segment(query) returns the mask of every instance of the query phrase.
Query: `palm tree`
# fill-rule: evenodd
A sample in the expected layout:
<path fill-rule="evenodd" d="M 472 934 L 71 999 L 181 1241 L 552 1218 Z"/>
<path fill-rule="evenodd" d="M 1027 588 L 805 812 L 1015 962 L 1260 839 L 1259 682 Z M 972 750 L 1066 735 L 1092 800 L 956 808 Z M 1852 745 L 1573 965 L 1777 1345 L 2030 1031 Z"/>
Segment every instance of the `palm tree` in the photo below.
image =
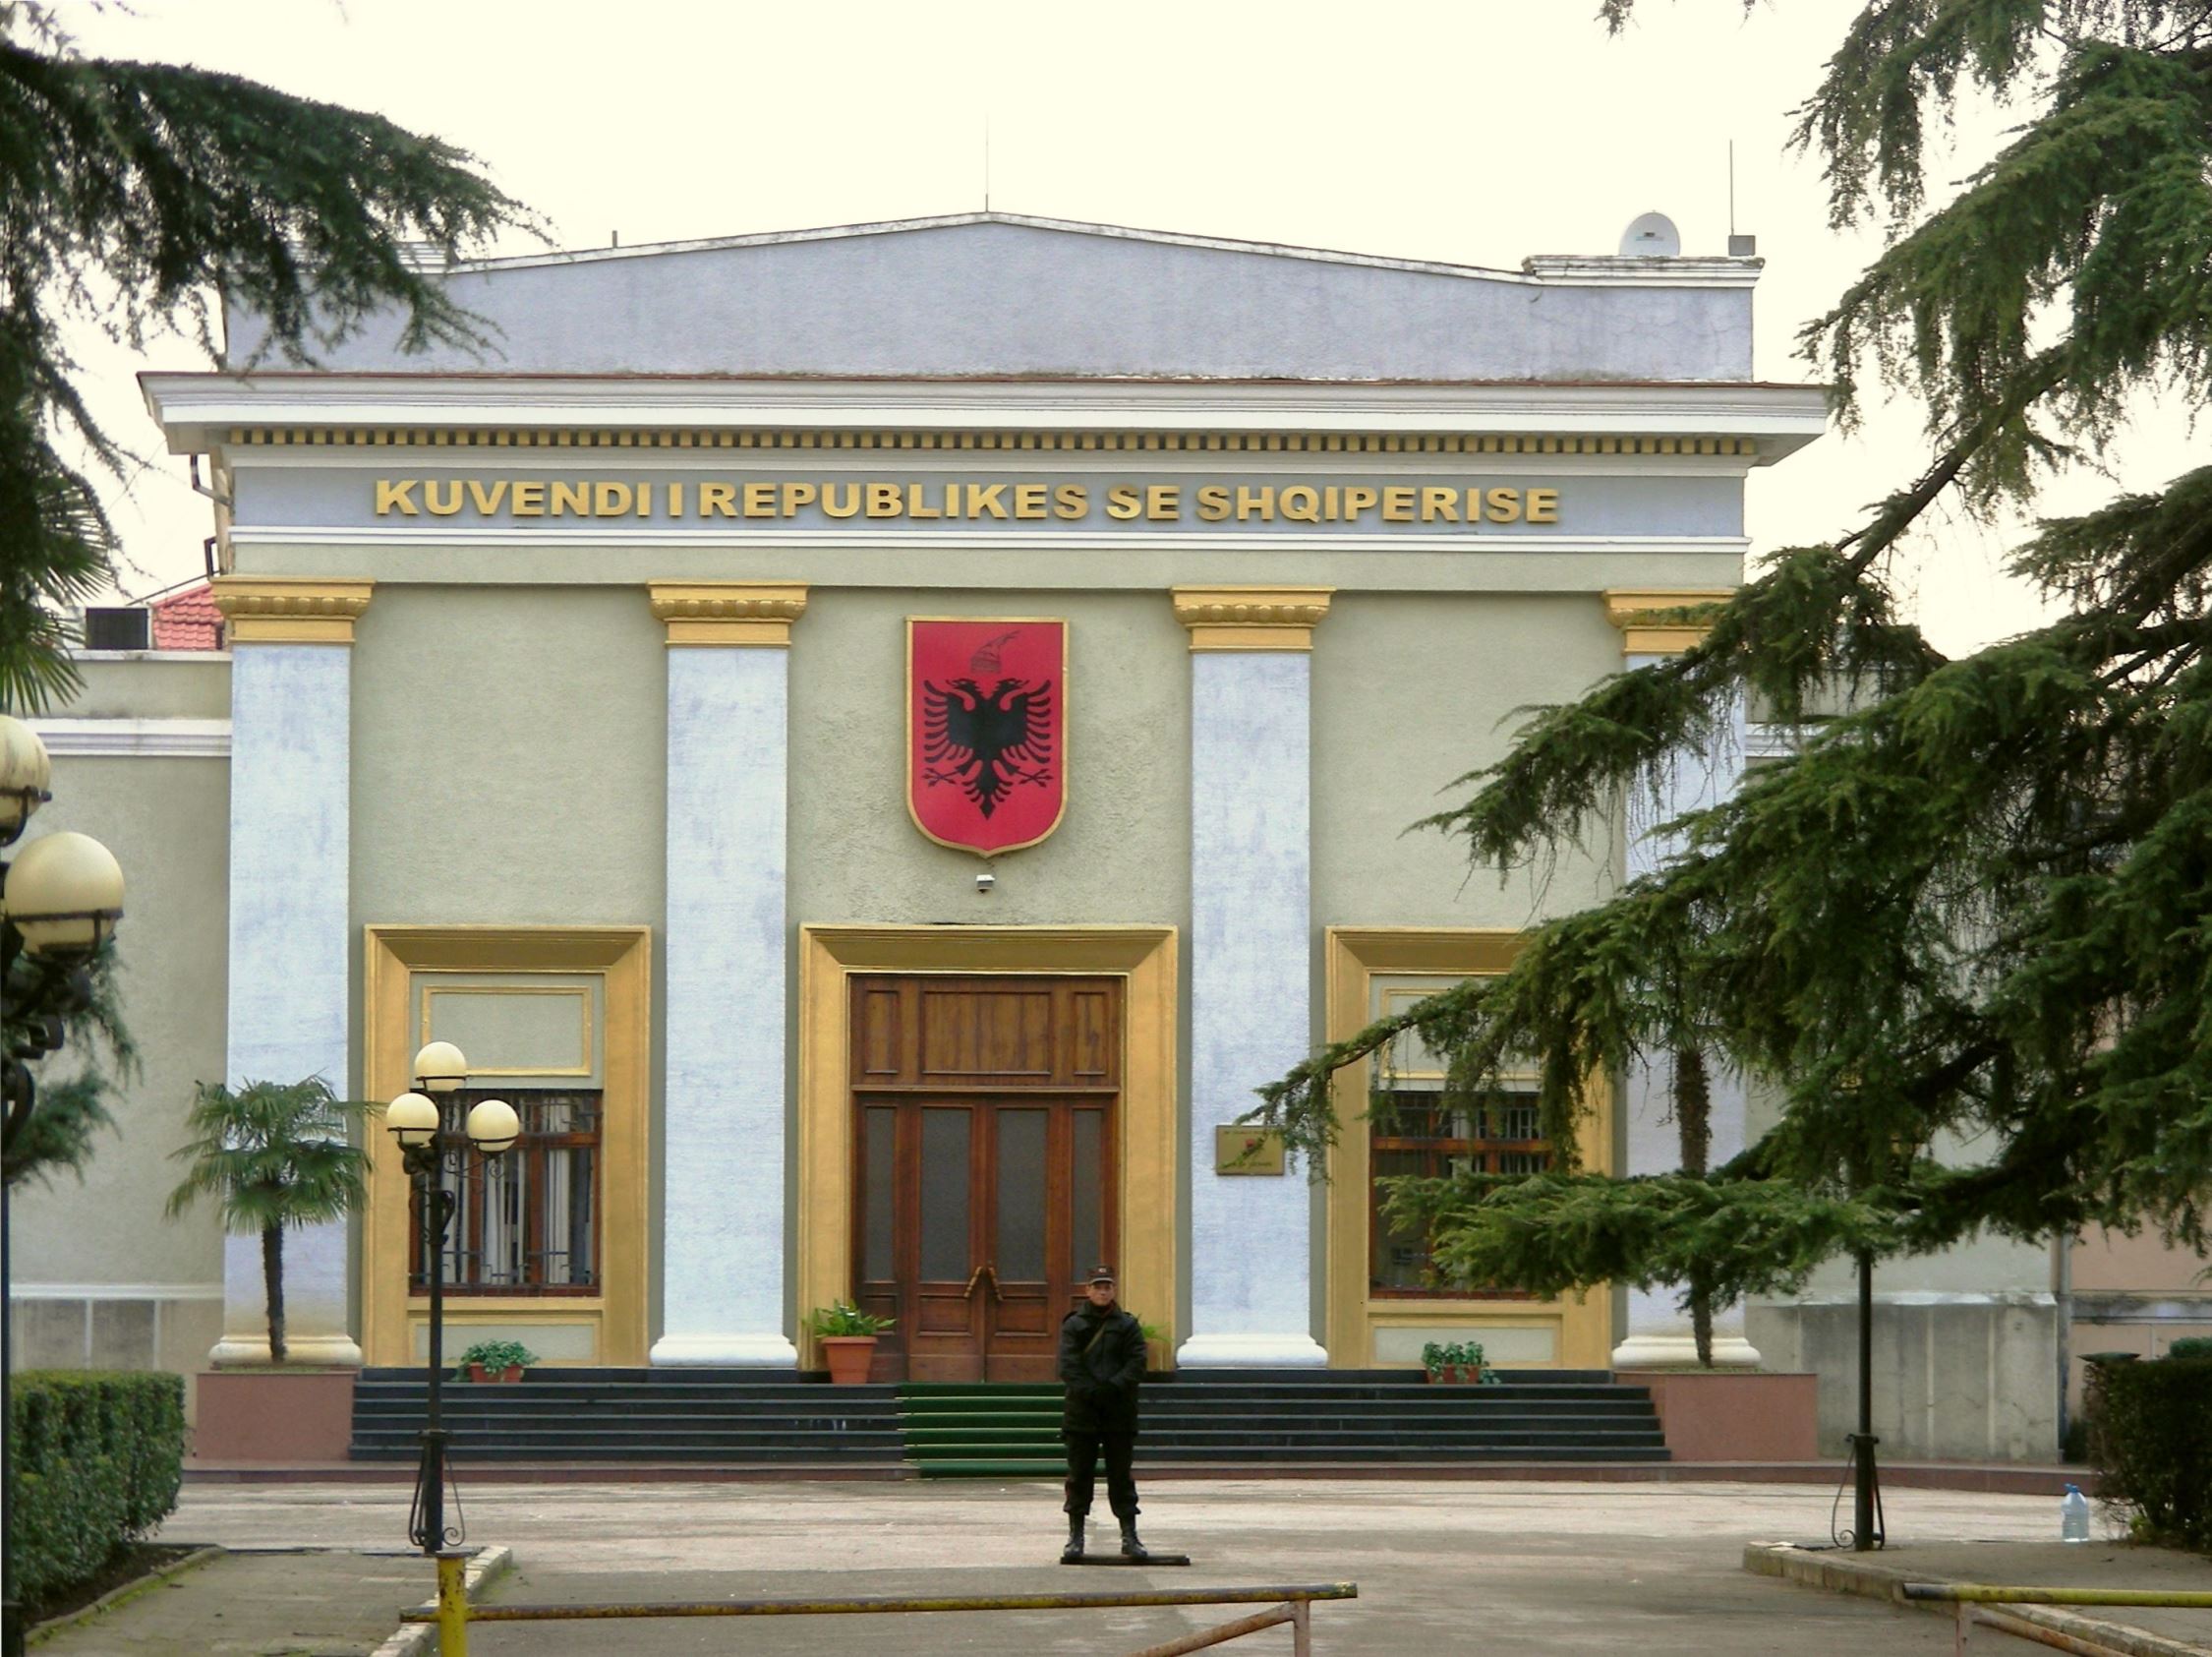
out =
<path fill-rule="evenodd" d="M 204 1196 L 217 1200 L 226 1228 L 236 1234 L 261 1236 L 271 1359 L 280 1364 L 286 1357 L 281 1257 L 284 1229 L 338 1219 L 366 1196 L 367 1152 L 346 1142 L 346 1126 L 369 1109 L 361 1103 L 339 1100 L 320 1077 L 289 1084 L 252 1082 L 235 1092 L 220 1084 L 199 1084 L 186 1126 L 198 1136 L 171 1154 L 191 1169 L 167 1201 L 168 1215 L 178 1216 Z"/>

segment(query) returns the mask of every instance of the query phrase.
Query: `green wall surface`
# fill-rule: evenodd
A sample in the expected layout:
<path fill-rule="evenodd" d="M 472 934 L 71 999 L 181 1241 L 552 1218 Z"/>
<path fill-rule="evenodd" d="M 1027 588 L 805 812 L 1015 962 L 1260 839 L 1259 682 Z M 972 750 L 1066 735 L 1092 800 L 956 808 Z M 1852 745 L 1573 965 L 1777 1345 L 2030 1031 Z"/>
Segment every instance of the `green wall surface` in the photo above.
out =
<path fill-rule="evenodd" d="M 1174 618 L 1167 594 L 914 591 L 909 593 L 816 588 L 793 633 L 791 664 L 789 917 L 794 923 L 1184 923 L 1189 905 L 1190 635 Z M 1060 617 L 1070 621 L 1068 808 L 1059 829 L 1038 846 L 993 858 L 995 891 L 977 893 L 980 858 L 927 840 L 910 819 L 905 800 L 905 617 Z"/>
<path fill-rule="evenodd" d="M 1541 893 L 1529 877 L 1470 868 L 1462 840 L 1411 825 L 1473 795 L 1454 780 L 1505 756 L 1518 724 L 1517 707 L 1571 699 L 1621 664 L 1621 639 L 1595 595 L 1466 593 L 1430 596 L 1340 592 L 1313 637 L 1313 910 L 1315 926 L 1516 927 L 1595 902 L 1610 884 L 1605 868 L 1585 853 L 1564 854 Z"/>
<path fill-rule="evenodd" d="M 226 994 L 228 765 L 216 757 L 64 756 L 54 761 L 53 800 L 37 814 L 24 841 L 66 828 L 91 833 L 114 853 L 126 873 L 125 916 L 117 931 L 124 1021 L 141 1049 L 143 1070 L 112 1104 L 119 1131 L 98 1136 L 83 1184 L 67 1172 L 21 1197 L 16 1214 L 14 1273 L 17 1282 L 208 1285 L 222 1277 L 220 1230 L 211 1209 L 167 1222 L 160 1212 L 181 1171 L 167 1156 L 185 1139 L 181 1126 L 196 1082 L 223 1080 Z M 85 1053 L 74 1041 L 41 1067 L 46 1077 L 75 1075 Z"/>

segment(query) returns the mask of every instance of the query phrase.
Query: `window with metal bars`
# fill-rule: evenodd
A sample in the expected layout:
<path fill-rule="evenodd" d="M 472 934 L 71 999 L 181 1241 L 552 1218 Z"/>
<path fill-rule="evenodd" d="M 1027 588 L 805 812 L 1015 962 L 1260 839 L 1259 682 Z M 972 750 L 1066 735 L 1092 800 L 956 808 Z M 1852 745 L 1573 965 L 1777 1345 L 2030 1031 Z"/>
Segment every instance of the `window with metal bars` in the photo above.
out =
<path fill-rule="evenodd" d="M 1510 1175 L 1542 1172 L 1551 1165 L 1550 1144 L 1539 1136 L 1537 1103 L 1533 1084 L 1525 1089 L 1509 1084 L 1468 1097 L 1449 1099 L 1435 1089 L 1386 1088 L 1375 1095 L 1370 1134 L 1370 1294 L 1376 1297 L 1529 1298 L 1518 1290 L 1464 1288 L 1436 1281 L 1430 1237 L 1419 1229 L 1393 1225 L 1383 1211 L 1388 1195 L 1382 1181 L 1407 1176 L 1437 1178 L 1464 1171 Z"/>
<path fill-rule="evenodd" d="M 447 1171 L 444 1184 L 457 1198 L 443 1268 L 448 1292 L 470 1295 L 558 1296 L 596 1294 L 600 1291 L 599 1195 L 603 1095 L 593 1092 L 460 1093 L 444 1107 L 448 1123 L 464 1122 L 469 1107 L 483 1097 L 504 1096 L 519 1114 L 522 1133 L 510 1151 L 490 1159 L 469 1148 L 458 1172 Z M 410 1292 L 427 1295 L 430 1256 L 425 1248 L 410 1277 Z M 410 1197 L 415 1237 L 421 1237 L 420 1194 Z"/>

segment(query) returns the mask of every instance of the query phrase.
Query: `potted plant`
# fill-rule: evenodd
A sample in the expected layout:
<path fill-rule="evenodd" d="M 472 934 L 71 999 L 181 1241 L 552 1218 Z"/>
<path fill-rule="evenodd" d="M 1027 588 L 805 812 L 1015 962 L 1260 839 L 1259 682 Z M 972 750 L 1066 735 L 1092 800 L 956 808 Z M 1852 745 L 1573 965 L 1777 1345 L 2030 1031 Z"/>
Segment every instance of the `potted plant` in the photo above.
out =
<path fill-rule="evenodd" d="M 1449 1343 L 1428 1342 L 1423 1347 L 1422 1362 L 1430 1384 L 1482 1384 L 1484 1379 L 1484 1350 L 1481 1343 L 1472 1341 Z"/>
<path fill-rule="evenodd" d="M 1428 1384 L 1442 1384 L 1446 1379 L 1447 1359 L 1446 1354 L 1449 1349 L 1442 1343 L 1431 1341 L 1425 1344 L 1422 1353 L 1422 1362 Z"/>
<path fill-rule="evenodd" d="M 1484 1349 L 1480 1342 L 1470 1341 L 1455 1345 L 1451 1351 L 1458 1379 L 1463 1384 L 1475 1385 L 1483 1383 L 1484 1371 Z"/>
<path fill-rule="evenodd" d="M 809 1316 L 809 1327 L 822 1346 L 832 1385 L 861 1385 L 867 1381 L 879 1333 L 894 1325 L 895 1319 L 867 1314 L 848 1301 L 839 1301 L 826 1308 L 816 1308 Z"/>
<path fill-rule="evenodd" d="M 457 1360 L 456 1380 L 464 1369 L 469 1380 L 476 1383 L 498 1382 L 518 1382 L 523 1378 L 525 1367 L 539 1361 L 539 1357 L 518 1340 L 499 1339 L 479 1341 L 467 1348 Z"/>

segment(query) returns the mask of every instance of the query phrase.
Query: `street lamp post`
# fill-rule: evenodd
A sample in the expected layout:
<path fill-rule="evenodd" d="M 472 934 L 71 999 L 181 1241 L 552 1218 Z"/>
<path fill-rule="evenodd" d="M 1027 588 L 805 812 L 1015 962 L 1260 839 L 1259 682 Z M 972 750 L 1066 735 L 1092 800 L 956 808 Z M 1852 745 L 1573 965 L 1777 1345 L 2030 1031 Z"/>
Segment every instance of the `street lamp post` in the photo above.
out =
<path fill-rule="evenodd" d="M 385 1125 L 401 1147 L 403 1165 L 415 1184 L 422 1215 L 417 1258 L 427 1256 L 429 1278 L 427 1403 L 416 1490 L 410 1517 L 410 1540 L 427 1554 L 437 1556 L 464 1540 L 464 1526 L 446 1527 L 444 1516 L 447 1436 L 441 1419 L 443 1257 L 457 1197 L 444 1178 L 449 1166 L 457 1181 L 470 1146 L 487 1157 L 502 1155 L 519 1138 L 519 1117 L 510 1105 L 499 1099 L 482 1099 L 468 1112 L 463 1133 L 450 1132 L 445 1119 L 445 1100 L 465 1085 L 468 1061 L 454 1043 L 434 1040 L 418 1051 L 413 1069 L 415 1088 L 391 1101 L 384 1113 Z"/>
<path fill-rule="evenodd" d="M 123 874 L 114 858 L 99 841 L 65 831 L 43 837 L 24 849 L 10 865 L 0 864 L 5 914 L 0 919 L 0 1033 L 6 1032 L 6 1003 L 15 968 L 26 953 L 45 968 L 18 995 L 16 1012 L 33 1023 L 19 1036 L 0 1035 L 0 1162 L 10 1156 L 36 1107 L 35 1084 L 27 1064 L 61 1047 L 68 1019 L 89 1003 L 90 979 L 86 964 L 109 937 L 122 914 Z M 0 1657 L 23 1657 L 26 1642 L 8 1530 L 16 1510 L 12 1436 L 11 1215 L 8 1177 L 0 1168 Z M 12 846 L 49 793 L 50 760 L 37 735 L 21 721 L 0 715 L 0 847 Z"/>

